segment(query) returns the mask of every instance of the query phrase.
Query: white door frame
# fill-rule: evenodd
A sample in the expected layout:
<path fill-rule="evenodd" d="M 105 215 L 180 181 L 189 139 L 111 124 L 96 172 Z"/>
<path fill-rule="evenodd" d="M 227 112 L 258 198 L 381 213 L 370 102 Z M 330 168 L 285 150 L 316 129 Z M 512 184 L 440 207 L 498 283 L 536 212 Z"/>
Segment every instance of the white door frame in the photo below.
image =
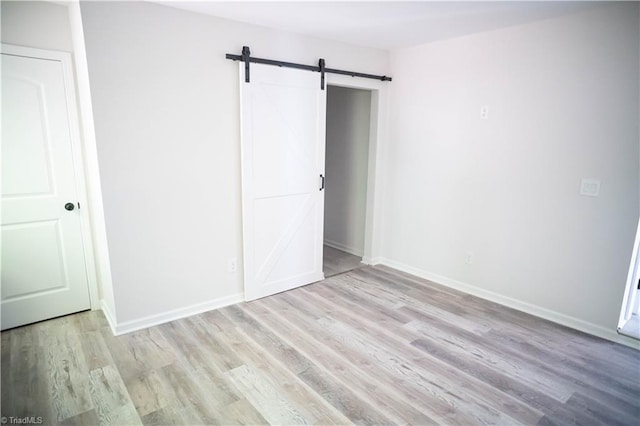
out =
<path fill-rule="evenodd" d="M 628 273 L 626 285 L 620 312 L 617 330 L 620 333 L 630 319 L 637 305 L 636 299 L 638 296 L 638 292 L 637 288 L 640 275 L 640 219 L 639 219 Z"/>
<path fill-rule="evenodd" d="M 85 183 L 88 197 L 88 212 L 90 219 L 93 247 L 92 265 L 94 273 L 91 279 L 97 282 L 100 300 L 91 298 L 91 310 L 102 309 L 111 328 L 115 335 L 117 322 L 114 290 L 112 280 L 102 193 L 98 159 L 98 155 L 91 95 L 88 66 L 81 11 L 79 0 L 71 0 L 67 6 L 69 14 L 70 28 L 73 46 L 73 51 L 78 104 L 79 104 L 79 119 L 81 123 L 84 170 Z"/>
<path fill-rule="evenodd" d="M 80 206 L 78 210 L 80 221 L 85 268 L 91 310 L 96 309 L 100 307 L 93 252 L 93 242 L 90 223 L 88 198 L 85 183 L 84 165 L 83 158 L 75 90 L 75 81 L 73 73 L 71 54 L 66 52 L 38 49 L 27 47 L 6 44 L 2 43 L 1 52 L 5 54 L 48 60 L 55 60 L 61 63 L 65 89 L 65 98 L 67 109 L 73 166 L 75 177 L 76 192 Z"/>
<path fill-rule="evenodd" d="M 328 73 L 326 77 L 326 84 L 341 87 L 367 90 L 371 91 L 370 127 L 369 132 L 369 150 L 367 184 L 367 190 L 364 239 L 364 246 L 362 263 L 372 265 L 380 263 L 381 257 L 382 235 L 383 178 L 383 163 L 385 144 L 387 133 L 387 109 L 388 101 L 387 86 L 391 83 L 370 79 L 360 78 Z"/>

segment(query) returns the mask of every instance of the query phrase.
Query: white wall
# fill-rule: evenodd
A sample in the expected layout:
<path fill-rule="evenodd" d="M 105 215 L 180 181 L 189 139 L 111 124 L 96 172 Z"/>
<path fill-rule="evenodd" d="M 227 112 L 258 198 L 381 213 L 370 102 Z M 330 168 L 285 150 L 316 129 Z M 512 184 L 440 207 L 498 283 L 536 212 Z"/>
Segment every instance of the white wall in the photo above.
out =
<path fill-rule="evenodd" d="M 582 13 L 391 52 L 393 77 L 390 113 L 391 137 L 388 145 L 384 253 L 388 263 L 599 334 L 612 334 L 616 327 L 639 211 L 639 139 L 638 128 L 639 32 L 637 3 L 616 3 Z M 602 183 L 599 198 L 579 196 L 580 178 L 598 178 Z M 479 119 L 480 105 L 489 105 L 489 120 Z M 473 264 L 465 264 L 466 253 L 473 252 Z"/>
<path fill-rule="evenodd" d="M 94 113 L 117 322 L 125 330 L 237 300 L 242 291 L 242 276 L 228 273 L 228 259 L 242 257 L 240 194 L 238 64 L 225 59 L 225 53 L 240 53 L 242 45 L 249 45 L 256 56 L 313 64 L 322 56 L 329 66 L 380 74 L 389 74 L 388 53 L 280 32 L 141 2 L 83 2 L 82 11 Z"/>
<path fill-rule="evenodd" d="M 332 86 L 328 86 L 327 97 L 326 162 L 325 168 L 326 176 L 324 231 L 325 243 L 359 256 L 363 256 L 366 206 L 367 202 L 367 183 L 369 159 L 369 136 L 371 101 L 371 91 Z"/>
<path fill-rule="evenodd" d="M 2 43 L 11 44 L 41 49 L 58 50 L 70 52 L 73 50 L 68 13 L 66 7 L 61 5 L 36 1 L 2 1 L 0 5 L 1 13 L 1 35 Z"/>

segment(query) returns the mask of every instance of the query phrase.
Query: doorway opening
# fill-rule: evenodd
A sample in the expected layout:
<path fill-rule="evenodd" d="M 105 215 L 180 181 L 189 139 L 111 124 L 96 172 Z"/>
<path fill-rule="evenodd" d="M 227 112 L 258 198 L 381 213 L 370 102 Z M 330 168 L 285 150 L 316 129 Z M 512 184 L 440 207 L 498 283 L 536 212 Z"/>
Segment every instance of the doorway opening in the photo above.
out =
<path fill-rule="evenodd" d="M 323 268 L 325 278 L 349 271 L 361 266 L 365 248 L 368 183 L 370 168 L 370 140 L 372 104 L 372 90 L 327 85 L 325 173 L 326 177 L 324 213 Z"/>
<path fill-rule="evenodd" d="M 330 183 L 331 177 L 325 172 L 327 92 L 318 85 L 317 75 L 293 69 L 254 63 L 251 69 L 251 84 L 245 84 L 245 63 L 239 66 L 241 106 L 241 143 L 244 298 L 249 301 L 325 279 L 323 264 L 324 220 L 325 195 L 331 187 L 345 186 L 338 176 L 333 177 L 335 185 Z M 381 169 L 386 128 L 385 122 L 387 99 L 385 83 L 381 80 L 362 79 L 340 74 L 330 74 L 325 77 L 326 85 L 366 90 L 369 95 L 368 119 L 359 120 L 368 128 L 367 153 L 361 167 L 366 174 L 366 187 L 361 188 L 364 193 L 365 213 L 356 229 L 363 227 L 362 241 L 352 247 L 347 241 L 341 248 L 351 248 L 365 265 L 379 263 L 381 239 Z"/>

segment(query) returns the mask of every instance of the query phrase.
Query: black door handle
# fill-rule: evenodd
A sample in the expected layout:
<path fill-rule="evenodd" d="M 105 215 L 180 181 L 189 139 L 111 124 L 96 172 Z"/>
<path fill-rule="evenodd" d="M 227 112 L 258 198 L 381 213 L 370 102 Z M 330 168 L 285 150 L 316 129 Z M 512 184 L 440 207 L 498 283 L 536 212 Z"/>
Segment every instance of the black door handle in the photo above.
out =
<path fill-rule="evenodd" d="M 65 207 L 65 209 L 69 211 L 73 211 L 75 207 L 74 203 L 66 203 L 64 207 Z"/>
<path fill-rule="evenodd" d="M 322 191 L 325 187 L 325 177 L 321 174 L 320 173 L 321 185 L 321 186 L 319 190 Z"/>

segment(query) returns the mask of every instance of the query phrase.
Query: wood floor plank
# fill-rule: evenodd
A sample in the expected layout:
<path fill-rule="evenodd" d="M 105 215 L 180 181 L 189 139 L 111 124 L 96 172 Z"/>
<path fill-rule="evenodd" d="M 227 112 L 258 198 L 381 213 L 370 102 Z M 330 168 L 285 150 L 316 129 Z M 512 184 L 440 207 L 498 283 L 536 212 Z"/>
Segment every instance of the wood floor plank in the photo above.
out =
<path fill-rule="evenodd" d="M 326 245 L 323 245 L 323 270 L 325 277 L 330 277 L 364 266 L 361 262 L 362 258 Z"/>
<path fill-rule="evenodd" d="M 89 370 L 94 370 L 98 368 L 105 367 L 114 363 L 109 351 L 99 330 L 83 331 L 79 336 L 79 338 L 86 365 Z"/>
<path fill-rule="evenodd" d="M 117 370 L 114 366 L 108 366 L 92 370 L 89 374 L 89 384 L 91 397 L 95 411 L 101 425 L 138 425 L 142 423 L 137 411 Z"/>
<path fill-rule="evenodd" d="M 310 361 L 284 342 L 276 335 L 258 323 L 248 318 L 236 306 L 232 306 L 219 310 L 220 313 L 227 316 L 231 322 L 240 326 L 249 322 L 252 327 L 251 335 L 259 345 L 270 353 L 276 358 L 287 364 L 292 371 L 296 373 L 306 370 L 310 365 Z M 251 350 L 249 347 L 245 346 L 246 350 Z"/>
<path fill-rule="evenodd" d="M 243 398 L 231 404 L 227 405 L 221 413 L 220 424 L 225 425 L 234 425 L 238 424 L 245 425 L 257 425 L 268 424 L 267 420 L 262 416 L 259 412 L 248 400 Z"/>
<path fill-rule="evenodd" d="M 455 302 L 451 307 L 461 315 L 485 322 L 500 332 L 511 333 L 518 333 L 520 340 L 552 348 L 556 352 L 572 358 L 579 358 L 591 364 L 604 363 L 607 370 L 615 370 L 623 375 L 635 369 L 637 362 L 637 350 L 619 345 L 533 316 L 498 304 L 434 284 L 388 267 L 382 266 L 351 271 L 350 275 L 371 277 L 374 285 L 392 285 L 403 289 L 403 293 L 410 293 L 423 303 L 436 305 L 446 309 L 447 301 L 442 299 L 442 295 Z M 593 351 L 603 351 L 603 356 L 592 357 Z M 584 350 L 585 345 L 591 348 L 589 352 Z"/>
<path fill-rule="evenodd" d="M 534 363 L 534 365 L 535 365 L 535 364 Z"/>
<path fill-rule="evenodd" d="M 474 409 L 461 410 L 473 413 L 474 419 L 466 422 L 477 420 L 483 423 L 495 423 L 503 413 L 529 423 L 538 419 L 542 413 L 530 409 L 505 395 L 466 377 L 461 376 L 461 372 L 448 368 L 442 363 L 438 362 L 408 348 L 398 351 L 394 348 L 403 347 L 403 342 L 396 340 L 394 334 L 402 329 L 396 328 L 393 333 L 388 333 L 374 322 L 369 320 L 372 316 L 363 316 L 353 313 L 353 307 L 349 306 L 349 310 L 333 311 L 332 320 L 340 321 L 337 326 L 351 335 L 344 341 L 366 347 L 362 351 L 376 354 L 377 365 L 382 365 L 381 360 L 386 360 L 388 370 L 392 373 L 402 373 L 399 377 L 412 380 L 406 385 L 413 393 L 420 394 L 426 392 L 424 400 L 431 394 L 440 395 L 440 399 L 447 401 L 449 405 L 459 406 L 471 403 Z M 314 303 L 321 304 L 326 303 L 317 297 Z M 440 389 L 448 389 L 444 397 Z M 327 322 L 328 318 L 323 318 L 319 322 Z M 515 421 L 508 418 L 502 420 Z M 350 323 L 350 327 L 343 326 Z M 497 407 L 492 407 L 492 403 Z"/>
<path fill-rule="evenodd" d="M 287 394 L 295 409 L 307 419 L 314 423 L 343 424 L 349 421 L 338 411 L 334 410 L 330 404 L 311 389 L 305 382 L 300 380 L 295 369 L 289 369 L 286 359 L 282 360 L 276 358 L 268 351 L 260 353 L 258 345 L 254 338 L 258 329 L 255 325 L 254 319 L 247 315 L 247 310 L 258 303 L 247 303 L 241 306 L 242 314 L 234 309 L 232 313 L 227 311 L 227 315 L 233 315 L 234 321 L 239 327 L 247 338 L 248 344 L 254 346 L 253 350 L 243 351 L 243 359 L 248 367 L 253 367 L 264 373 L 269 377 L 279 379 L 271 381 L 271 385 L 280 392 Z M 308 359 L 305 355 L 301 353 L 294 346 L 289 349 L 295 351 L 303 358 Z M 275 333 L 273 329 L 268 330 Z M 284 344 L 288 343 L 283 339 Z"/>
<path fill-rule="evenodd" d="M 227 371 L 244 364 L 236 349 L 222 339 L 222 329 L 218 323 L 224 318 L 217 312 L 208 312 L 198 316 L 165 324 L 159 326 L 163 335 L 173 348 L 174 354 L 181 358 L 181 362 L 187 362 L 193 370 L 205 370 L 208 374 L 218 376 Z"/>
<path fill-rule="evenodd" d="M 8 334 L 10 338 L 7 342 L 7 348 L 3 347 L 3 355 L 10 357 L 8 362 L 3 362 L 2 368 L 3 376 L 2 416 L 9 417 L 15 417 L 34 416 L 49 420 L 54 420 L 54 414 L 50 403 L 49 392 L 48 367 L 46 363 L 46 355 L 41 349 L 39 334 L 36 327 L 11 330 Z M 9 395 L 5 395 L 5 389 Z"/>
<path fill-rule="evenodd" d="M 2 390 L 0 397 L 0 416 L 5 417 L 9 417 L 8 407 L 11 407 L 12 411 L 16 409 L 13 399 L 15 394 L 9 374 L 12 362 L 11 361 L 11 337 L 15 330 L 10 330 L 2 333 L 0 337 L 0 390 Z"/>
<path fill-rule="evenodd" d="M 402 381 L 403 385 L 388 394 L 389 399 L 380 399 L 375 402 L 379 405 L 383 404 L 389 407 L 402 405 L 404 401 L 411 403 L 411 409 L 405 406 L 402 413 L 390 411 L 400 418 L 395 418 L 395 422 L 424 423 L 449 417 L 449 422 L 457 420 L 467 424 L 474 423 L 473 417 L 464 415 L 453 410 L 451 401 L 438 392 L 431 393 L 411 385 L 402 374 L 398 374 L 398 365 L 394 363 L 395 359 L 381 356 L 377 353 L 380 345 L 357 345 L 356 337 L 348 328 L 338 331 L 329 329 L 324 318 L 314 323 L 304 323 L 306 329 L 312 332 L 314 336 L 321 337 L 321 342 L 325 347 L 329 348 L 347 358 L 352 364 L 351 368 L 361 370 L 363 377 L 372 377 L 374 369 L 376 380 L 368 386 L 388 390 L 393 389 L 393 384 Z M 426 418 L 421 418 L 421 412 L 427 414 Z M 419 407 L 423 409 L 416 412 L 414 407 Z M 273 298 L 269 303 L 274 303 L 278 298 Z M 389 366 L 385 361 L 393 363 Z M 303 317 L 298 319 L 303 322 Z M 381 369 L 380 365 L 386 367 Z M 386 415 L 394 415 L 390 413 Z"/>
<path fill-rule="evenodd" d="M 417 396 L 425 404 L 420 406 L 421 410 L 432 410 L 429 416 L 442 423 L 470 424 L 497 423 L 500 413 L 494 412 L 498 416 L 494 417 L 489 413 L 479 410 L 477 406 L 472 407 L 459 393 L 460 389 L 452 388 L 447 389 L 431 377 L 422 374 L 404 358 L 399 358 L 386 347 L 380 345 L 380 342 L 369 342 L 353 329 L 341 323 L 330 320 L 320 321 L 320 325 L 330 331 L 344 345 L 363 354 L 376 364 L 376 369 L 380 369 L 392 380 Z M 508 419 L 511 423 L 514 419 Z M 502 418 L 503 423 L 506 418 Z"/>
<path fill-rule="evenodd" d="M 416 334 L 412 334 L 400 326 L 392 329 L 388 329 L 388 323 L 381 327 L 379 322 L 375 321 L 376 316 L 360 312 L 350 304 L 345 304 L 337 300 L 333 300 L 333 306 L 346 306 L 340 312 L 336 308 L 330 309 L 334 317 L 348 321 L 361 321 L 367 323 L 368 330 L 367 335 L 373 338 L 382 339 L 389 342 L 391 347 L 402 347 L 402 353 L 412 358 L 412 363 L 421 365 L 426 361 L 429 365 L 429 369 L 433 371 L 440 371 L 441 376 L 446 379 L 441 380 L 442 384 L 457 377 L 454 387 L 467 389 L 475 392 L 475 397 L 488 403 L 492 403 L 502 411 L 526 423 L 531 423 L 541 416 L 541 412 L 527 407 L 494 388 L 484 386 L 480 383 L 467 377 L 457 378 L 463 372 L 448 369 L 441 363 L 435 362 L 432 357 L 427 361 L 424 356 L 405 346 L 418 337 Z M 315 299 L 308 304 L 320 306 L 324 304 L 328 312 L 329 307 L 323 299 Z M 299 293 L 294 294 L 289 293 L 289 297 L 297 298 L 294 305 L 305 306 L 303 299 L 298 299 Z M 327 302 L 332 299 L 326 298 Z"/>
<path fill-rule="evenodd" d="M 569 410 L 559 401 L 538 390 L 504 375 L 500 370 L 483 365 L 472 358 L 459 354 L 453 354 L 442 348 L 436 343 L 423 339 L 417 339 L 411 344 L 427 353 L 439 358 L 457 368 L 483 381 L 507 394 L 515 397 L 544 413 L 547 421 L 553 422 L 557 421 L 561 424 L 588 424 L 589 416 Z"/>
<path fill-rule="evenodd" d="M 179 363 L 174 363 L 163 367 L 158 370 L 164 380 L 176 395 L 178 402 L 171 407 L 182 417 L 188 412 L 191 419 L 196 421 L 197 424 L 216 424 L 216 412 L 220 406 L 215 399 L 205 392 L 200 385 L 197 377 L 186 367 Z"/>
<path fill-rule="evenodd" d="M 585 394 L 601 401 L 607 401 L 608 405 L 616 407 L 622 412 L 632 408 L 636 399 L 634 393 L 640 380 L 640 366 L 628 368 L 625 374 L 612 374 L 610 366 L 595 365 L 591 363 L 578 361 L 573 357 L 569 357 L 556 353 L 548 347 L 540 348 L 527 341 L 509 339 L 504 332 L 492 331 L 486 335 L 486 339 L 476 340 L 476 344 L 485 344 L 490 341 L 495 349 L 512 357 L 521 358 L 525 363 L 546 371 L 548 375 L 571 384 Z"/>
<path fill-rule="evenodd" d="M 59 423 L 59 425 L 64 426 L 76 426 L 97 425 L 101 423 L 95 410 L 90 410 L 64 420 Z"/>
<path fill-rule="evenodd" d="M 354 280 L 351 280 L 348 274 L 338 276 L 326 281 L 323 285 L 314 286 L 304 290 L 317 292 L 329 298 L 336 297 L 335 293 L 339 293 L 344 299 L 345 303 L 349 303 L 352 308 L 356 309 L 360 307 L 365 310 L 377 320 L 383 322 L 388 321 L 393 324 L 410 322 L 412 318 L 397 309 L 405 304 L 394 301 L 386 301 L 381 297 L 375 298 L 375 296 L 359 290 L 354 284 Z"/>
<path fill-rule="evenodd" d="M 298 373 L 298 377 L 311 389 L 325 400 L 331 406 L 345 417 L 348 421 L 335 421 L 331 424 L 345 424 L 351 422 L 357 424 L 380 424 L 389 423 L 388 419 L 379 413 L 375 408 L 364 401 L 329 370 L 325 369 L 315 361 L 305 370 Z M 296 329 L 289 323 L 283 320 L 279 320 L 278 316 L 265 307 L 265 303 L 248 303 L 243 306 L 243 310 L 267 326 L 275 332 L 279 331 L 286 336 L 284 340 L 290 343 L 288 339 L 296 335 Z M 312 344 L 307 346 L 301 340 L 296 338 L 296 349 L 312 360 L 316 354 L 323 351 L 321 346 Z M 280 300 L 284 299 L 286 295 L 282 294 Z M 307 352 L 300 348 L 310 348 Z M 322 354 L 319 358 L 327 360 Z M 347 369 L 340 368 L 339 372 Z"/>
<path fill-rule="evenodd" d="M 465 294 L 443 286 L 429 285 L 425 285 L 425 280 L 387 268 L 375 266 L 368 268 L 363 268 L 349 272 L 352 276 L 358 277 L 364 282 L 371 285 L 389 288 L 395 288 L 399 290 L 399 294 L 405 294 L 410 296 L 415 299 L 425 303 L 432 303 L 443 307 L 455 304 L 462 305 L 459 303 L 465 296 Z M 463 305 L 459 307 L 464 310 L 465 306 Z"/>
<path fill-rule="evenodd" d="M 178 399 L 173 390 L 166 382 L 157 370 L 151 370 L 130 378 L 125 384 L 130 397 L 140 417 L 144 417 L 151 413 L 158 411 L 177 403 Z"/>
<path fill-rule="evenodd" d="M 613 406 L 604 401 L 587 397 L 576 391 L 567 402 L 566 406 L 573 411 L 587 413 L 594 421 L 597 421 L 604 425 L 624 425 L 637 424 L 640 417 L 640 408 L 631 406 L 625 409 L 619 409 L 619 407 Z"/>
<path fill-rule="evenodd" d="M 420 281 L 419 279 L 396 274 L 384 269 L 370 268 L 352 271 L 347 275 L 362 282 L 361 287 L 372 288 L 377 297 L 386 297 L 413 309 L 419 310 L 424 309 L 426 313 L 431 313 L 439 317 L 446 318 L 457 326 L 473 331 L 480 334 L 492 328 L 492 320 L 483 307 L 474 303 L 467 304 L 463 302 L 468 295 L 450 289 L 439 286 L 426 286 L 424 280 Z"/>
<path fill-rule="evenodd" d="M 196 327 L 190 319 L 184 319 L 160 326 L 163 334 L 172 346 L 176 357 L 177 363 L 186 369 L 202 392 L 215 402 L 215 407 L 231 404 L 239 399 L 236 389 L 224 379 L 223 373 L 228 370 L 219 365 L 215 362 L 216 356 L 224 348 L 220 347 L 213 353 L 209 351 L 211 341 L 207 338 L 201 339 L 202 335 L 195 335 Z"/>
<path fill-rule="evenodd" d="M 256 305 L 248 309 L 273 330 L 280 330 L 283 336 L 292 336 L 297 348 L 313 362 L 312 367 L 298 374 L 309 385 L 354 423 L 359 424 L 398 424 L 407 423 L 407 418 L 411 419 L 413 424 L 430 424 L 435 422 L 427 413 L 422 413 L 411 404 L 411 397 L 407 398 L 405 394 L 399 393 L 390 382 L 380 381 L 380 377 L 362 371 L 368 364 L 367 360 L 357 354 L 347 354 L 339 348 L 333 347 L 315 327 L 296 315 L 296 311 L 287 311 L 288 305 L 284 303 L 279 305 L 277 299 L 273 298 L 260 304 L 269 308 L 266 312 L 258 312 Z M 349 380 L 345 382 L 341 376 L 348 376 Z"/>
<path fill-rule="evenodd" d="M 141 419 L 144 425 L 162 426 L 173 425 L 202 425 L 206 424 L 203 419 L 199 416 L 197 411 L 188 406 L 186 407 L 179 403 L 174 405 L 168 406 L 143 416 Z"/>
<path fill-rule="evenodd" d="M 175 356 L 172 350 L 160 332 L 159 327 L 152 327 L 147 329 L 134 332 L 116 337 L 112 335 L 110 330 L 106 329 L 101 330 L 102 336 L 111 356 L 116 364 L 120 373 L 125 380 L 131 377 L 146 371 L 163 367 L 172 363 L 175 361 Z"/>
<path fill-rule="evenodd" d="M 245 397 L 270 424 L 296 425 L 307 424 L 312 424 L 315 419 L 307 418 L 294 408 L 288 399 L 283 395 L 258 371 L 250 366 L 243 365 L 225 373 L 240 389 L 240 390 Z"/>
<path fill-rule="evenodd" d="M 447 351 L 465 356 L 469 353 L 478 362 L 501 371 L 512 380 L 527 384 L 531 387 L 539 389 L 551 397 L 561 402 L 566 402 L 572 394 L 573 390 L 570 385 L 547 375 L 543 370 L 534 365 L 521 363 L 519 359 L 502 356 L 486 346 L 476 344 L 470 339 L 465 339 L 461 330 L 454 336 L 446 330 L 432 326 L 433 322 L 427 324 L 421 321 L 417 321 L 406 325 L 406 327 L 429 339 L 436 341 L 445 346 Z"/>
<path fill-rule="evenodd" d="M 109 325 L 106 319 L 103 315 L 95 315 L 90 311 L 83 311 L 85 312 L 80 312 L 71 316 L 67 317 L 73 326 L 72 328 L 77 331 L 82 332 L 95 332 L 105 328 L 109 329 Z"/>
<path fill-rule="evenodd" d="M 53 415 L 58 422 L 90 410 L 94 408 L 90 394 L 89 379 L 88 374 L 89 370 L 84 358 L 82 347 L 77 335 L 73 333 L 69 333 L 67 328 L 60 327 L 41 334 L 46 336 L 41 344 L 46 360 L 49 383 L 49 397 L 53 410 Z"/>

